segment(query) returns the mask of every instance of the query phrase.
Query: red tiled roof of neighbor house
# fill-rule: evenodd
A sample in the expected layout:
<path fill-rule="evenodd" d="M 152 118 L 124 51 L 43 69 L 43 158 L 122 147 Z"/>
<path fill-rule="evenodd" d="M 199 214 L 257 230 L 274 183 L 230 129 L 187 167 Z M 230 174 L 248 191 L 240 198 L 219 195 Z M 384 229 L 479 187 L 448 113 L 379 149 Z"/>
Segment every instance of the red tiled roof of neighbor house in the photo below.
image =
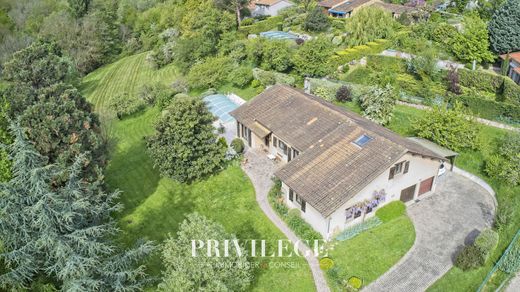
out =
<path fill-rule="evenodd" d="M 326 0 L 319 2 L 318 5 L 319 6 L 327 8 L 331 8 L 343 3 L 343 2 L 347 2 L 349 0 Z"/>
<path fill-rule="evenodd" d="M 252 3 L 259 5 L 271 6 L 279 2 L 284 1 L 282 0 L 258 0 L 256 1 L 252 1 Z"/>
<path fill-rule="evenodd" d="M 433 159 L 445 159 L 428 149 L 344 108 L 329 103 L 320 98 L 288 86 L 278 85 L 268 89 L 250 101 L 230 113 L 241 123 L 256 133 L 258 124 L 263 129 L 259 135 L 265 136 L 266 129 L 290 146 L 300 151 L 300 155 L 277 171 L 276 175 L 286 184 L 322 214 L 328 216 L 360 191 L 406 153 L 410 153 Z M 362 147 L 353 144 L 361 135 L 367 135 L 372 139 Z"/>
<path fill-rule="evenodd" d="M 520 51 L 516 52 L 509 53 L 509 56 L 510 60 L 514 60 L 519 63 L 520 63 Z M 499 56 L 501 57 L 501 58 L 505 60 L 508 54 L 503 54 Z"/>
<path fill-rule="evenodd" d="M 351 0 L 353 1 L 348 1 L 332 8 L 334 9 L 332 10 L 344 12 L 348 12 L 352 11 L 356 8 L 373 0 Z"/>

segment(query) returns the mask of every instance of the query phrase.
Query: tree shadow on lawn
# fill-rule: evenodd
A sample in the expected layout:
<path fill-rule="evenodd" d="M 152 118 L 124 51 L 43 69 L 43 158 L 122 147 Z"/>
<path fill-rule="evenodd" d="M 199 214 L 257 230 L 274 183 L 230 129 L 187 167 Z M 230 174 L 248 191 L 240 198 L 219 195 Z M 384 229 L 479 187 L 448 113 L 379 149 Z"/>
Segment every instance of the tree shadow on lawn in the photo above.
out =
<path fill-rule="evenodd" d="M 124 207 L 122 211 L 119 215 L 122 217 L 133 212 L 139 206 L 151 195 L 155 192 L 161 179 L 158 171 L 154 169 L 151 159 L 148 156 L 144 140 L 141 143 L 134 144 L 126 151 L 115 154 L 112 158 L 106 171 L 107 183 L 112 190 L 118 189 L 122 192 L 120 200 Z"/>

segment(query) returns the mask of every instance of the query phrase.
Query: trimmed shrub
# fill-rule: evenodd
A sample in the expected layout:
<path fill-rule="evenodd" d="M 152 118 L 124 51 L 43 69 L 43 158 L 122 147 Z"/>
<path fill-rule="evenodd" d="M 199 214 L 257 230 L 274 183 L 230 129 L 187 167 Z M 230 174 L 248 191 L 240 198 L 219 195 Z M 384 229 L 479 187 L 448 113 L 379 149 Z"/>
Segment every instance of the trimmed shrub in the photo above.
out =
<path fill-rule="evenodd" d="M 288 213 L 287 217 L 285 218 L 288 225 L 296 234 L 300 238 L 305 241 L 307 239 L 311 244 L 315 240 L 321 240 L 323 236 L 316 231 L 305 221 L 301 218 L 301 214 L 300 210 L 296 209 L 291 209 Z"/>
<path fill-rule="evenodd" d="M 357 290 L 361 288 L 363 284 L 363 283 L 362 279 L 354 276 L 352 277 L 350 277 L 347 282 L 348 286 L 350 286 L 352 288 Z"/>
<path fill-rule="evenodd" d="M 252 18 L 247 18 L 241 21 L 241 26 L 248 26 L 254 24 L 254 19 Z"/>
<path fill-rule="evenodd" d="M 253 74 L 254 78 L 260 82 L 263 86 L 267 86 L 277 84 L 294 85 L 296 81 L 294 77 L 287 74 L 271 71 L 266 71 L 259 68 L 254 68 L 253 70 Z"/>
<path fill-rule="evenodd" d="M 335 92 L 333 89 L 326 87 L 319 87 L 314 90 L 313 89 L 313 94 L 322 98 L 328 101 L 333 101 L 335 98 Z"/>
<path fill-rule="evenodd" d="M 506 182 L 512 185 L 516 185 L 520 184 L 520 133 L 512 133 L 501 139 L 499 147 L 495 154 L 492 155 L 486 160 L 485 171 L 490 177 L 496 178 Z"/>
<path fill-rule="evenodd" d="M 354 46 L 354 47 L 335 52 L 335 54 L 332 58 L 333 63 L 337 65 L 342 65 L 350 62 L 354 60 L 358 60 L 365 56 L 376 55 L 380 53 L 391 45 L 390 41 L 382 39 L 378 39 L 373 42 L 370 42 L 364 45 Z"/>
<path fill-rule="evenodd" d="M 352 91 L 350 87 L 345 85 L 342 85 L 337 91 L 335 96 L 337 101 L 342 102 L 352 101 L 353 96 L 352 95 Z"/>
<path fill-rule="evenodd" d="M 493 93 L 497 93 L 501 86 L 503 82 L 503 76 L 492 74 L 478 70 L 473 71 L 465 69 L 459 69 L 458 71 L 460 79 L 460 83 L 462 86 L 469 87 Z"/>
<path fill-rule="evenodd" d="M 498 233 L 491 229 L 484 229 L 478 236 L 475 240 L 474 244 L 478 249 L 480 251 L 480 255 L 484 263 L 488 260 L 489 256 L 494 250 L 497 246 L 499 238 L 499 237 Z"/>
<path fill-rule="evenodd" d="M 125 92 L 115 97 L 111 98 L 108 104 L 108 108 L 114 113 L 115 113 L 118 119 L 122 119 L 126 117 L 141 111 L 146 107 L 145 101 L 136 97 Z"/>
<path fill-rule="evenodd" d="M 245 146 L 243 140 L 239 138 L 234 138 L 236 139 L 233 139 L 230 145 L 233 150 L 238 154 L 239 154 L 243 153 Z"/>
<path fill-rule="evenodd" d="M 459 268 L 464 271 L 470 270 L 482 266 L 484 263 L 481 254 L 480 250 L 474 245 L 466 245 L 457 256 L 455 263 L 455 266 Z"/>
<path fill-rule="evenodd" d="M 520 104 L 520 86 L 518 85 L 513 81 L 506 77 L 503 86 L 503 90 L 502 94 L 504 99 L 504 101 Z"/>
<path fill-rule="evenodd" d="M 320 259 L 319 264 L 321 269 L 326 271 L 330 269 L 334 266 L 334 264 L 333 260 L 327 257 Z"/>
<path fill-rule="evenodd" d="M 395 202 L 391 202 L 384 206 L 376 210 L 376 216 L 383 222 L 388 222 L 405 214 L 406 207 L 404 203 L 400 201 L 393 201 Z"/>
<path fill-rule="evenodd" d="M 463 94 L 456 96 L 452 95 L 448 95 L 448 102 L 453 103 L 458 100 L 458 101 L 462 102 L 464 106 L 471 110 L 471 112 L 477 115 L 482 118 L 493 120 L 495 120 L 501 117 L 505 117 L 508 118 L 514 122 L 520 121 L 520 106 L 518 105 L 501 102 L 498 102 L 493 100 L 489 100 L 474 96 L 470 95 Z"/>
<path fill-rule="evenodd" d="M 268 199 L 271 205 L 278 214 L 283 218 L 285 218 L 288 212 L 288 209 L 284 202 L 284 200 L 282 196 L 281 187 L 281 182 L 279 179 L 275 179 L 273 185 L 269 191 L 268 195 Z"/>

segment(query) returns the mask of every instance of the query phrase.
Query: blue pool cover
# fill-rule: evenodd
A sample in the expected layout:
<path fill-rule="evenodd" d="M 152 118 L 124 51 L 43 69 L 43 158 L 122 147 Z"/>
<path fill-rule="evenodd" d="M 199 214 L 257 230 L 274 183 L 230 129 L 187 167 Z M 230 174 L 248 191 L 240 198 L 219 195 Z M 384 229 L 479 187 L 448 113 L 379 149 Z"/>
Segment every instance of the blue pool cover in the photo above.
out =
<path fill-rule="evenodd" d="M 297 39 L 298 37 L 298 36 L 291 33 L 280 31 L 269 31 L 265 32 L 261 32 L 260 35 L 260 36 L 271 39 Z"/>
<path fill-rule="evenodd" d="M 203 99 L 207 104 L 210 111 L 216 116 L 224 123 L 235 121 L 233 117 L 228 114 L 239 106 L 232 101 L 226 96 L 221 94 L 213 94 L 215 95 L 210 95 L 203 98 Z"/>

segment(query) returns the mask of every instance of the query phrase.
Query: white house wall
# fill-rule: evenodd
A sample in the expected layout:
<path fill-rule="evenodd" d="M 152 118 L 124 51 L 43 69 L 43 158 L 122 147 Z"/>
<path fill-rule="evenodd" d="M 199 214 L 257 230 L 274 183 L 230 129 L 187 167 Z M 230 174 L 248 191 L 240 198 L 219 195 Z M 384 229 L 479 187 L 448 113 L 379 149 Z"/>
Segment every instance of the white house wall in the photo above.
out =
<path fill-rule="evenodd" d="M 434 176 L 432 191 L 420 195 L 423 197 L 434 192 L 437 181 L 437 175 L 440 164 L 440 161 L 409 154 L 406 154 L 396 162 L 406 161 L 410 161 L 408 173 L 395 175 L 393 179 L 389 180 L 390 167 L 386 170 L 368 185 L 354 197 L 333 213 L 327 218 L 324 217 L 308 203 L 306 205 L 306 212 L 301 215 L 309 224 L 326 238 L 341 231 L 346 227 L 359 223 L 368 218 L 374 215 L 376 210 L 390 202 L 400 200 L 401 190 L 417 184 L 415 191 L 414 198 L 410 203 L 417 199 L 420 182 Z M 366 200 L 372 200 L 374 191 L 381 191 L 383 188 L 386 193 L 386 200 L 370 213 L 348 221 L 345 220 L 345 213 L 346 209 Z M 284 185 L 285 200 L 290 208 L 299 207 L 294 203 L 290 202 L 288 198 L 288 187 Z"/>
<path fill-rule="evenodd" d="M 287 1 L 282 1 L 270 6 L 260 5 L 256 5 L 255 9 L 252 14 L 255 16 L 262 15 L 277 16 L 279 12 L 283 9 L 295 5 Z"/>

